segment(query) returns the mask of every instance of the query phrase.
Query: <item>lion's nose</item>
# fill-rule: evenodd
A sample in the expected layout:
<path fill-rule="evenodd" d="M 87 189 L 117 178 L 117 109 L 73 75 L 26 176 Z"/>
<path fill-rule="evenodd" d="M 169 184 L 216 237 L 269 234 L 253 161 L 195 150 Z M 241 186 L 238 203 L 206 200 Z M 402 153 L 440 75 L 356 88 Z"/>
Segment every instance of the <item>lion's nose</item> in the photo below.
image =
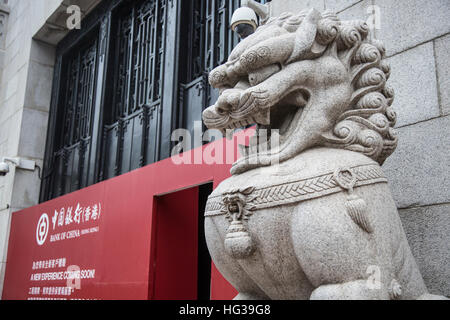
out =
<path fill-rule="evenodd" d="M 212 120 L 212 119 L 216 119 L 218 116 L 218 114 L 215 109 L 216 109 L 215 106 L 211 106 L 204 110 L 202 117 L 205 123 L 206 123 Z"/>
<path fill-rule="evenodd" d="M 214 129 L 223 128 L 228 122 L 230 118 L 229 113 L 229 111 L 224 110 L 217 107 L 217 105 L 215 105 L 208 108 L 204 111 L 202 115 L 203 121 L 208 128 L 210 129 Z"/>

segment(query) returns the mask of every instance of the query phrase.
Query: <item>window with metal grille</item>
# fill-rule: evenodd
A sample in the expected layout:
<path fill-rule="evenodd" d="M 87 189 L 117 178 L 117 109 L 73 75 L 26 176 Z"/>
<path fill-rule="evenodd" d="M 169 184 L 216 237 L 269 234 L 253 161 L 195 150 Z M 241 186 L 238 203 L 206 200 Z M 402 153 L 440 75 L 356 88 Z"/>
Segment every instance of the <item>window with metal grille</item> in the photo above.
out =
<path fill-rule="evenodd" d="M 100 173 L 100 179 L 107 179 L 154 162 L 158 160 L 158 134 L 159 118 L 161 107 L 162 83 L 163 77 L 162 72 L 164 57 L 164 38 L 166 15 L 166 1 L 145 1 L 126 3 L 117 10 L 117 16 L 113 16 L 113 27 L 112 32 L 113 38 L 111 59 L 113 63 L 110 74 L 113 79 L 112 99 L 107 100 L 112 107 L 111 113 L 106 114 L 107 118 L 104 128 L 104 146 L 103 169 Z"/>
<path fill-rule="evenodd" d="M 82 21 L 81 30 L 72 31 L 58 45 L 44 167 L 44 176 L 41 189 L 41 201 L 48 200 L 130 171 L 143 166 L 169 157 L 174 144 L 171 140 L 172 130 L 179 128 L 193 129 L 194 121 L 201 121 L 201 112 L 217 98 L 218 93 L 207 84 L 207 73 L 225 61 L 238 40 L 228 26 L 233 12 L 241 5 L 239 0 L 105 0 Z"/>
<path fill-rule="evenodd" d="M 194 121 L 201 121 L 201 115 L 204 109 L 216 101 L 219 93 L 208 85 L 208 74 L 214 68 L 226 62 L 230 53 L 240 40 L 230 27 L 230 22 L 234 11 L 240 7 L 240 0 L 193 0 L 183 2 L 182 11 L 187 13 L 182 18 L 182 24 L 187 26 L 182 34 L 181 41 L 181 46 L 186 49 L 184 56 L 183 63 L 180 67 L 179 89 L 180 109 L 180 125 L 193 132 Z M 199 147 L 194 143 L 199 141 L 194 141 L 193 147 Z M 258 1 L 264 4 L 266 0 Z"/>
<path fill-rule="evenodd" d="M 53 164 L 52 194 L 58 195 L 79 189 L 88 185 L 88 177 L 91 170 L 89 161 L 92 141 L 92 115 L 97 86 L 96 79 L 98 42 L 95 36 L 70 51 L 63 59 L 66 68 L 62 71 L 61 86 L 60 111 L 57 116 L 56 130 L 58 134 L 54 136 L 54 149 L 52 163 Z"/>

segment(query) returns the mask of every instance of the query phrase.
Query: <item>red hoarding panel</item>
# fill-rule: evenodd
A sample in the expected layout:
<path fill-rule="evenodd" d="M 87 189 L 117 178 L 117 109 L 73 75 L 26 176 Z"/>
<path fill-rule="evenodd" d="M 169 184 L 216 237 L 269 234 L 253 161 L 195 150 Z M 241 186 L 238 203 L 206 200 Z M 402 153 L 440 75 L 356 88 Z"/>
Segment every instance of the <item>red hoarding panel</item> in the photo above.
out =
<path fill-rule="evenodd" d="M 247 142 L 253 131 L 249 130 L 236 135 L 233 141 L 220 140 L 185 154 L 186 158 L 197 164 L 181 164 L 171 158 L 25 210 L 13 213 L 12 218 L 3 295 L 3 299 L 144 299 L 164 297 L 175 293 L 160 291 L 161 287 L 154 277 L 161 277 L 162 268 L 158 268 L 158 250 L 164 250 L 164 243 L 152 231 L 159 229 L 152 224 L 153 217 L 158 216 L 158 206 L 163 211 L 173 212 L 193 227 L 182 230 L 178 224 L 171 229 L 169 221 L 161 220 L 160 228 L 165 228 L 174 234 L 178 232 L 186 241 L 188 231 L 192 233 L 189 244 L 193 249 L 197 236 L 193 213 L 198 201 L 186 202 L 190 192 L 198 192 L 196 188 L 181 194 L 184 200 L 169 205 L 155 200 L 162 196 L 213 181 L 214 187 L 228 177 L 231 164 L 237 157 L 237 143 Z M 212 280 L 212 299 L 232 299 L 234 292 L 213 267 Z M 222 153 L 223 160 L 218 163 L 202 162 L 202 155 L 209 154 L 215 145 L 215 155 Z M 177 272 L 192 272 L 193 264 L 185 270 L 182 262 L 171 268 L 170 274 Z M 182 298 L 192 298 L 192 292 L 185 290 Z M 178 252 L 180 259 L 187 259 L 182 253 Z M 176 242 L 166 245 L 169 250 Z M 162 264 L 169 262 L 159 258 Z"/>
<path fill-rule="evenodd" d="M 213 264 L 212 266 L 211 279 L 211 300 L 231 300 L 236 297 L 238 293 L 236 289 L 227 281 Z"/>
<path fill-rule="evenodd" d="M 12 221 L 3 299 L 14 299 L 67 298 L 74 299 L 146 299 L 148 290 L 148 275 L 150 255 L 150 246 L 151 210 L 152 197 L 144 196 L 137 186 L 133 186 L 133 173 L 127 177 L 112 180 L 105 184 L 99 184 L 79 192 L 73 193 L 38 206 L 13 214 Z M 69 282 L 75 287 L 71 290 L 66 289 L 71 270 L 75 279 Z M 120 187 L 124 182 L 129 188 Z M 77 271 L 81 279 L 77 282 Z"/>

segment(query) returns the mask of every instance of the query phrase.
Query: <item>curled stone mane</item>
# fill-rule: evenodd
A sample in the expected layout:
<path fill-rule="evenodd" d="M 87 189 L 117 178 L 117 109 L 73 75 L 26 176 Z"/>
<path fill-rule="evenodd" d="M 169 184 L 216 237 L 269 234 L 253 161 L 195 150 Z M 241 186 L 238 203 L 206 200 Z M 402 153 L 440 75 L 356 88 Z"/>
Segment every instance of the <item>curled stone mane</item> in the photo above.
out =
<path fill-rule="evenodd" d="M 367 24 L 363 20 L 341 21 L 333 12 L 327 11 L 322 14 L 322 18 L 318 24 L 316 42 L 323 46 L 336 45 L 338 56 L 349 72 L 354 90 L 350 103 L 350 109 L 340 116 L 332 132 L 323 136 L 325 146 L 346 149 L 352 151 L 363 153 L 381 164 L 395 151 L 398 141 L 394 128 L 397 118 L 396 113 L 392 107 L 394 96 L 394 90 L 385 84 L 390 77 L 390 67 L 385 58 L 386 51 L 383 43 L 379 40 L 373 38 Z M 270 19 L 262 28 L 275 24 L 285 29 L 289 32 L 296 32 L 303 20 L 307 15 L 309 11 L 303 11 L 296 15 L 287 12 L 279 17 Z"/>

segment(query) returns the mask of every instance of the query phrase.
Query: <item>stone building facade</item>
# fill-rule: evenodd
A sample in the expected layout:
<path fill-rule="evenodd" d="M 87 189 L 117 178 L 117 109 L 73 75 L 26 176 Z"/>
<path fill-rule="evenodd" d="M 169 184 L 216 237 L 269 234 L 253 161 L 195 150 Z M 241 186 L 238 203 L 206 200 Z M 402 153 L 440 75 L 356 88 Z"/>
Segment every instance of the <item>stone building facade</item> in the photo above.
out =
<path fill-rule="evenodd" d="M 396 91 L 394 106 L 398 114 L 399 146 L 383 167 L 388 178 L 413 252 L 431 293 L 450 296 L 450 185 L 450 68 L 448 54 L 450 47 L 450 2 L 446 0 L 421 1 L 417 0 L 272 0 L 272 15 L 288 11 L 296 11 L 306 8 L 315 7 L 321 11 L 328 9 L 337 12 L 340 17 L 366 19 L 375 27 L 377 37 L 384 41 L 392 70 L 391 85 Z M 34 160 L 42 169 L 44 156 L 55 61 L 55 46 L 68 32 L 66 25 L 66 8 L 73 4 L 79 5 L 84 17 L 101 1 L 95 0 L 0 0 L 0 157 L 19 157 Z M 35 205 L 39 202 L 40 185 L 39 170 L 32 172 L 11 167 L 11 172 L 0 180 L 0 290 L 1 294 L 6 261 L 11 216 L 13 212 Z"/>

